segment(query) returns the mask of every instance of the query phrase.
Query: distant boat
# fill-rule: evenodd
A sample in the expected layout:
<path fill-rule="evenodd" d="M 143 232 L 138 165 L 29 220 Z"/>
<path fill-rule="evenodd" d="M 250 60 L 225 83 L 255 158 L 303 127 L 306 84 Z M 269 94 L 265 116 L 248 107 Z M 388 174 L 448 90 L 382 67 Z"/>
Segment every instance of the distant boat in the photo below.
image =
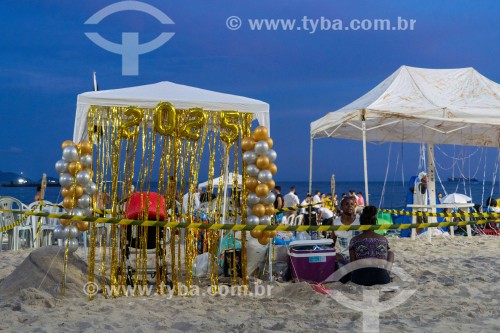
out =
<path fill-rule="evenodd" d="M 448 180 L 448 182 L 477 182 L 479 181 L 475 178 L 457 177 L 449 177 Z"/>

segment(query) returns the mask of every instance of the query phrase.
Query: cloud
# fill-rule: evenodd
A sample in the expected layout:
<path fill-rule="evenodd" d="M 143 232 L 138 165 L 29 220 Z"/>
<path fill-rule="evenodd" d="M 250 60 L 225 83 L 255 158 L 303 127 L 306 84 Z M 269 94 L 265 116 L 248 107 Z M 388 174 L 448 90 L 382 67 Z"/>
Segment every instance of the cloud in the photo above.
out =
<path fill-rule="evenodd" d="M 23 150 L 21 148 L 13 146 L 12 146 L 7 149 L 0 149 L 0 153 L 3 154 L 7 153 L 8 154 L 19 154 L 23 153 Z"/>

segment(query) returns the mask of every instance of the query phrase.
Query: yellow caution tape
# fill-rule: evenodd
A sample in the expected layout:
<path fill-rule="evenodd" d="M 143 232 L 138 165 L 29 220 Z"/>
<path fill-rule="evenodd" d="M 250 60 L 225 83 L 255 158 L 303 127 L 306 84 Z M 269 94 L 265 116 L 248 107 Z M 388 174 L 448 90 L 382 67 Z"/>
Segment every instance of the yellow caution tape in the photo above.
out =
<path fill-rule="evenodd" d="M 225 224 L 195 223 L 168 221 L 144 220 L 138 220 L 114 218 L 77 216 L 66 214 L 55 214 L 43 212 L 31 212 L 0 210 L 3 211 L 35 216 L 42 216 L 52 218 L 58 218 L 76 221 L 84 221 L 98 223 L 106 223 L 122 225 L 150 226 L 155 227 L 185 228 L 190 229 L 227 230 L 241 231 L 242 230 L 266 230 L 270 231 L 274 230 L 281 231 L 333 231 L 338 230 L 342 231 L 357 230 L 378 230 L 401 229 L 458 226 L 492 223 L 500 223 L 500 220 L 487 220 L 469 221 L 449 222 L 427 223 L 403 224 L 367 225 L 355 226 L 349 225 L 335 226 L 329 225 L 315 226 L 301 225 L 297 226 L 279 225 L 257 225 Z"/>

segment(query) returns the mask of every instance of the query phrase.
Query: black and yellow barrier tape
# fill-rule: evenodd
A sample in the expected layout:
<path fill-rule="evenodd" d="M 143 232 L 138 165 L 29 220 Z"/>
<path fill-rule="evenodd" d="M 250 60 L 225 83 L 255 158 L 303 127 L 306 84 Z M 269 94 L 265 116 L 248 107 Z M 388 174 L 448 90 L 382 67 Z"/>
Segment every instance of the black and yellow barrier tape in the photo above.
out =
<path fill-rule="evenodd" d="M 129 225 L 159 227 L 218 230 L 232 230 L 236 231 L 249 230 L 304 231 L 333 231 L 338 230 L 342 231 L 357 230 L 378 230 L 401 229 L 458 226 L 492 223 L 500 223 L 500 221 L 490 220 L 466 221 L 429 223 L 372 225 L 350 226 L 345 225 L 339 226 L 324 225 L 318 226 L 301 225 L 297 226 L 279 225 L 253 225 L 231 224 L 192 223 L 185 222 L 145 220 L 139 220 L 115 218 L 78 216 L 66 214 L 55 214 L 44 212 L 39 212 L 7 211 L 16 213 L 34 216 L 41 216 L 51 218 L 57 218 L 75 221 L 85 221 L 95 223 L 106 223 L 122 225 Z"/>
<path fill-rule="evenodd" d="M 500 213 L 489 212 L 487 213 L 467 213 L 463 212 L 459 213 L 442 213 L 430 212 L 414 211 L 398 210 L 384 209 L 380 209 L 379 212 L 384 212 L 396 215 L 413 216 L 421 216 L 444 217 L 474 217 L 479 218 L 477 217 L 495 218 L 500 217 Z"/>

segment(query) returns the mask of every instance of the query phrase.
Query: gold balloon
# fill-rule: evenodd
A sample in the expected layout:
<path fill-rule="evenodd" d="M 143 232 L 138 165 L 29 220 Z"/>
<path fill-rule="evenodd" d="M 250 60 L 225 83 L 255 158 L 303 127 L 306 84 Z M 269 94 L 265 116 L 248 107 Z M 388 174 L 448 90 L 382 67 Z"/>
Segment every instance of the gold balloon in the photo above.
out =
<path fill-rule="evenodd" d="M 239 132 L 242 132 L 239 123 L 239 113 L 234 111 L 220 112 L 220 127 L 221 129 L 220 134 L 221 140 L 229 144 L 233 144 L 237 140 Z"/>
<path fill-rule="evenodd" d="M 258 241 L 261 245 L 265 245 L 269 244 L 269 238 L 267 237 L 260 237 L 258 240 Z"/>
<path fill-rule="evenodd" d="M 252 208 L 252 214 L 260 218 L 261 217 L 265 215 L 265 206 L 263 204 L 257 203 L 259 204 L 255 204 Z"/>
<path fill-rule="evenodd" d="M 61 218 L 60 223 L 63 226 L 68 226 L 72 224 L 72 220 L 62 219 Z"/>
<path fill-rule="evenodd" d="M 268 137 L 268 130 L 266 127 L 262 126 L 258 126 L 254 131 L 252 136 L 256 140 L 254 141 L 266 140 Z"/>
<path fill-rule="evenodd" d="M 258 156 L 256 160 L 255 164 L 260 170 L 264 170 L 268 168 L 270 164 L 270 161 L 268 157 L 266 156 Z"/>
<path fill-rule="evenodd" d="M 257 186 L 255 189 L 255 193 L 260 197 L 268 195 L 269 189 L 268 185 L 262 183 L 258 185 Z"/>
<path fill-rule="evenodd" d="M 124 113 L 125 119 L 122 124 L 120 128 L 120 138 L 125 139 L 132 139 L 139 134 L 139 126 L 142 120 L 143 116 L 143 111 L 136 107 L 128 107 Z"/>
<path fill-rule="evenodd" d="M 64 197 L 66 197 L 70 195 L 71 193 L 70 188 L 62 188 L 61 191 L 61 195 Z"/>
<path fill-rule="evenodd" d="M 270 191 L 275 188 L 275 182 L 276 181 L 272 180 L 268 183 L 265 184 L 268 186 L 268 187 Z"/>
<path fill-rule="evenodd" d="M 68 196 L 71 196 L 75 198 L 79 198 L 83 195 L 84 191 L 84 189 L 81 185 L 75 184 L 71 186 L 69 192 L 70 190 L 70 195 Z"/>
<path fill-rule="evenodd" d="M 200 108 L 194 108 L 196 109 L 191 109 L 187 111 L 187 116 L 189 120 L 181 126 L 180 133 L 180 138 L 185 138 L 189 140 L 198 140 L 202 131 L 203 126 L 207 123 L 207 113 Z M 222 138 L 222 132 L 221 135 Z"/>
<path fill-rule="evenodd" d="M 62 204 L 64 208 L 70 210 L 74 208 L 75 208 L 76 204 L 76 200 L 75 200 L 70 196 L 68 197 L 64 197 Z"/>
<path fill-rule="evenodd" d="M 89 141 L 85 140 L 83 141 L 82 141 L 78 144 L 78 148 L 79 152 L 81 155 L 90 154 L 92 153 L 92 145 Z"/>
<path fill-rule="evenodd" d="M 257 186 L 259 184 L 257 179 L 253 177 L 248 177 L 247 179 L 246 177 L 245 183 L 247 190 L 253 192 Z"/>
<path fill-rule="evenodd" d="M 76 144 L 72 141 L 70 140 L 66 140 L 62 143 L 62 147 L 61 145 L 62 149 L 63 149 L 69 146 L 75 146 L 76 148 Z"/>
<path fill-rule="evenodd" d="M 271 230 L 273 231 L 269 231 L 269 237 L 272 238 L 276 237 L 277 235 L 277 231 L 275 230 Z"/>
<path fill-rule="evenodd" d="M 268 148 L 270 149 L 272 148 L 274 143 L 272 139 L 272 138 L 269 137 L 264 140 L 268 143 Z"/>
<path fill-rule="evenodd" d="M 85 221 L 77 221 L 76 224 L 77 229 L 80 231 L 84 232 L 88 230 L 89 228 L 89 222 Z"/>
<path fill-rule="evenodd" d="M 274 205 L 272 204 L 270 205 L 265 205 L 265 215 L 269 215 L 270 216 L 274 214 Z"/>
<path fill-rule="evenodd" d="M 272 163 L 270 163 L 267 169 L 273 174 L 273 175 L 277 173 L 278 170 L 276 164 Z"/>
<path fill-rule="evenodd" d="M 258 238 L 262 237 L 263 231 L 261 230 L 252 230 L 251 229 L 250 234 L 253 238 Z"/>
<path fill-rule="evenodd" d="M 73 161 L 68 164 L 68 173 L 74 176 L 81 170 L 82 170 L 82 166 L 80 162 L 78 161 Z"/>
<path fill-rule="evenodd" d="M 261 237 L 264 238 L 264 237 L 269 238 L 271 233 L 271 231 L 267 230 L 263 230 L 262 235 Z"/>
<path fill-rule="evenodd" d="M 255 145 L 255 142 L 252 138 L 248 137 L 247 137 L 242 139 L 241 146 L 243 151 L 248 151 L 253 149 Z"/>

